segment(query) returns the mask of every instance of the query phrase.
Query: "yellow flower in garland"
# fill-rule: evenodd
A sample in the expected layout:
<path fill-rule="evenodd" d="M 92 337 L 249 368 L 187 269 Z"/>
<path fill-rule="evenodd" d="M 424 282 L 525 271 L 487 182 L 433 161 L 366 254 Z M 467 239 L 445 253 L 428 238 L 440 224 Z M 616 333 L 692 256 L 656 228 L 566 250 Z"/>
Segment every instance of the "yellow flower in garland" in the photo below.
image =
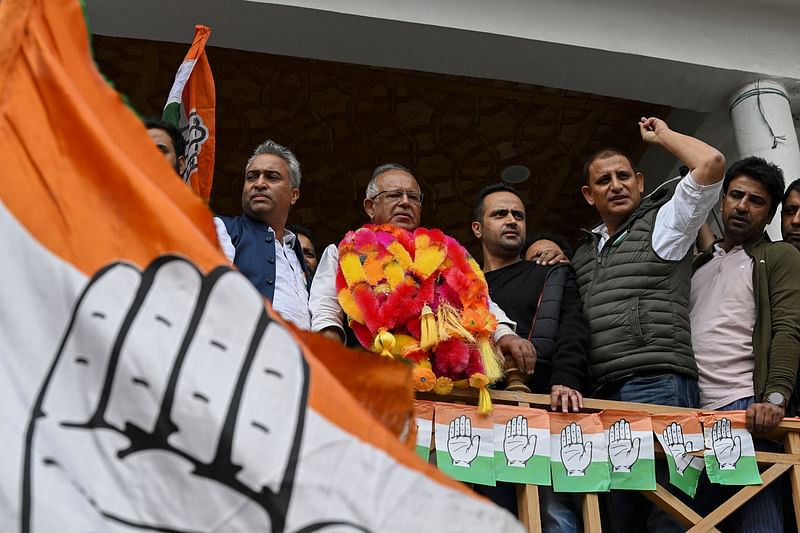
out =
<path fill-rule="evenodd" d="M 436 394 L 443 395 L 447 395 L 451 393 L 453 388 L 453 383 L 452 379 L 445 377 L 440 377 L 436 379 L 436 383 L 433 389 Z"/>

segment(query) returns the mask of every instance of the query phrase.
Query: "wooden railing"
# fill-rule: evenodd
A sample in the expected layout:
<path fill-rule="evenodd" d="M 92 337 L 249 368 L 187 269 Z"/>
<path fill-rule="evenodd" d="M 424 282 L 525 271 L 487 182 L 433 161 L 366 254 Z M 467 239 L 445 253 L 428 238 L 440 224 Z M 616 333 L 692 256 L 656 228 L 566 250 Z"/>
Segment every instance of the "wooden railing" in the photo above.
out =
<path fill-rule="evenodd" d="M 760 434 L 755 437 L 780 441 L 784 443 L 784 453 L 756 452 L 756 459 L 760 467 L 762 484 L 743 487 L 730 498 L 706 516 L 701 516 L 658 483 L 655 491 L 639 491 L 643 495 L 686 527 L 690 533 L 719 532 L 716 526 L 745 504 L 759 492 L 785 474 L 790 475 L 795 521 L 800 532 L 800 419 L 784 419 L 777 428 L 768 434 Z M 541 533 L 541 523 L 538 492 L 538 487 L 534 485 L 517 485 L 517 494 L 519 518 L 530 532 Z M 687 409 L 665 406 L 591 399 L 585 398 L 583 412 L 595 412 L 607 409 L 638 411 L 654 414 L 682 411 L 694 412 L 698 409 Z M 491 391 L 493 403 L 546 409 L 550 408 L 550 395 L 503 391 Z M 586 493 L 583 498 L 582 511 L 584 533 L 600 533 L 602 529 L 598 493 Z M 421 393 L 417 395 L 419 399 L 460 404 L 477 404 L 477 393 L 469 390 L 454 390 L 449 396 L 440 396 L 429 393 Z M 664 459 L 664 452 L 656 439 L 656 458 Z"/>

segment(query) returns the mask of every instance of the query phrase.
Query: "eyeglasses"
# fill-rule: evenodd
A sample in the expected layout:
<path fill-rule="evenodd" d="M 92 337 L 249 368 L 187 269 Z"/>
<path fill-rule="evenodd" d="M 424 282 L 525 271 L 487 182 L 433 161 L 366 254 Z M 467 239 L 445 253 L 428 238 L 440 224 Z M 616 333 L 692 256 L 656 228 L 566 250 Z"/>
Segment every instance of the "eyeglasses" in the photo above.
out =
<path fill-rule="evenodd" d="M 424 196 L 421 192 L 400 190 L 385 190 L 378 193 L 371 198 L 373 201 L 377 199 L 383 194 L 389 204 L 396 204 L 402 201 L 404 195 L 408 200 L 409 202 L 420 207 L 423 201 Z"/>

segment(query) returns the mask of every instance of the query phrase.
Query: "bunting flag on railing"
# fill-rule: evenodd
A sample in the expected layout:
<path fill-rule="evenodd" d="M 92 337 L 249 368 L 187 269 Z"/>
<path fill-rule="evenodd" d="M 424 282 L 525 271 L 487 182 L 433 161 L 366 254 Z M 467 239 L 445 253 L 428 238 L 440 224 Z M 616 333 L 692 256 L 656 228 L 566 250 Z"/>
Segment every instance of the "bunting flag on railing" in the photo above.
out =
<path fill-rule="evenodd" d="M 701 417 L 706 443 L 704 456 L 707 474 L 712 482 L 724 485 L 756 485 L 762 483 L 757 464 L 752 436 L 746 428 L 745 411 L 704 413 Z"/>
<path fill-rule="evenodd" d="M 691 412 L 677 412 L 675 413 L 652 415 L 651 419 L 653 430 L 666 454 L 669 473 L 670 483 L 691 497 L 695 495 L 700 475 L 705 467 L 702 457 L 698 457 L 692 454 L 704 450 L 704 442 L 700 420 L 697 413 Z"/>
<path fill-rule="evenodd" d="M 435 439 L 437 467 L 459 481 L 495 486 L 494 457 L 494 432 L 491 417 L 479 416 L 475 406 L 468 406 L 437 404 L 435 408 Z"/>
<path fill-rule="evenodd" d="M 608 445 L 602 423 L 598 414 L 575 414 L 549 413 L 550 424 L 552 485 L 556 492 L 596 492 L 609 490 L 610 480 L 608 457 Z"/>
<path fill-rule="evenodd" d="M 430 452 L 432 441 L 433 420 L 434 412 L 434 403 L 429 401 L 414 400 L 414 406 L 416 429 L 416 452 L 425 462 L 429 461 Z"/>
<path fill-rule="evenodd" d="M 437 402 L 418 402 L 417 439 L 420 456 L 427 457 L 430 450 L 423 443 L 430 443 L 430 430 L 424 429 L 424 418 L 432 407 L 435 421 L 435 460 L 441 470 L 458 480 L 489 485 L 498 481 L 545 486 L 552 485 L 556 492 L 600 492 L 612 489 L 633 490 L 656 490 L 654 433 L 665 452 L 671 484 L 694 498 L 700 476 L 706 465 L 710 480 L 714 483 L 733 485 L 761 484 L 752 438 L 745 428 L 744 412 L 699 413 L 684 410 L 654 415 L 642 411 L 604 410 L 597 413 L 550 413 L 544 410 L 497 404 L 491 417 L 479 415 L 475 407 Z M 489 421 L 494 425 L 493 438 L 489 438 Z M 493 469 L 485 459 L 493 455 Z"/>
<path fill-rule="evenodd" d="M 599 414 L 605 429 L 608 441 L 608 454 L 611 467 L 610 484 L 610 489 L 645 490 L 655 490 L 656 486 L 653 431 L 649 415 L 645 413 L 628 411 L 605 410 Z"/>
<path fill-rule="evenodd" d="M 522 409 L 512 406 L 496 405 L 492 415 L 494 426 L 494 453 L 495 473 L 497 481 L 549 486 L 551 482 L 550 471 L 550 430 L 548 412 L 538 409 Z"/>

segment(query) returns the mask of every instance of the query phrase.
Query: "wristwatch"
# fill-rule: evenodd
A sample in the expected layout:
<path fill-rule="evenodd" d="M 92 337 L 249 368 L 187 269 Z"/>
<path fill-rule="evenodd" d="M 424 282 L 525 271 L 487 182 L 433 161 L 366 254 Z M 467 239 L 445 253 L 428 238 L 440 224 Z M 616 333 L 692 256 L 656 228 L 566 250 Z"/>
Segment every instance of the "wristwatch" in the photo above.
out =
<path fill-rule="evenodd" d="M 775 405 L 779 407 L 784 408 L 786 403 L 785 397 L 779 392 L 772 392 L 767 395 L 765 399 L 768 403 Z"/>

